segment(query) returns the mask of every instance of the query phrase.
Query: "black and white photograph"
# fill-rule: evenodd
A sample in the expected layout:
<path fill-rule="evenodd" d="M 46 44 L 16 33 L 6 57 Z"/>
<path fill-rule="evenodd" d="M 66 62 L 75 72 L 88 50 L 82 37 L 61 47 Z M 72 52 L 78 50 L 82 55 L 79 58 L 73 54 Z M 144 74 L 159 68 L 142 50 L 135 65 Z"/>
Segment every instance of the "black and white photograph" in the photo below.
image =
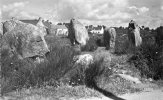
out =
<path fill-rule="evenodd" d="M 0 91 L 0 100 L 163 100 L 163 0 L 0 0 Z"/>

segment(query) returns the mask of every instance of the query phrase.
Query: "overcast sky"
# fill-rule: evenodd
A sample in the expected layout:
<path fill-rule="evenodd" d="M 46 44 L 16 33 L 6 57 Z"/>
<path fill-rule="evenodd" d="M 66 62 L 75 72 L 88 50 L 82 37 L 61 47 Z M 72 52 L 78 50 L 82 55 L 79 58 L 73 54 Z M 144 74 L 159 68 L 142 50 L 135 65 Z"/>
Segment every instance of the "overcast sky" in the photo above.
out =
<path fill-rule="evenodd" d="M 53 22 L 61 22 L 68 21 L 72 18 L 78 18 L 83 24 L 87 25 L 91 24 L 95 25 L 95 24 L 111 26 L 127 26 L 129 21 L 133 18 L 140 26 L 145 25 L 143 26 L 148 26 L 152 28 L 154 28 L 158 26 L 163 25 L 163 0 L 0 0 L 0 15 L 2 20 L 6 20 L 12 17 L 15 17 L 19 19 L 32 19 L 40 17 L 38 16 L 45 18 L 43 19 L 48 19 Z"/>

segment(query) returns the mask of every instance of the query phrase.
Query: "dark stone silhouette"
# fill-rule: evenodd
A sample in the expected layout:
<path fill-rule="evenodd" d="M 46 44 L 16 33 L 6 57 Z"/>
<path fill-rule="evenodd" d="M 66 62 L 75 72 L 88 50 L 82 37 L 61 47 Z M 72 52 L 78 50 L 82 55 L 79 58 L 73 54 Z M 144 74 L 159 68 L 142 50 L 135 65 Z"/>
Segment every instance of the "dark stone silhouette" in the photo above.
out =
<path fill-rule="evenodd" d="M 136 47 L 140 46 L 142 43 L 142 39 L 140 35 L 140 28 L 136 23 L 135 21 L 131 20 L 128 27 L 128 37 L 130 44 Z"/>
<path fill-rule="evenodd" d="M 161 26 L 157 28 L 156 31 L 157 32 L 155 37 L 156 43 L 159 45 L 157 46 L 161 46 L 163 43 L 163 26 Z"/>

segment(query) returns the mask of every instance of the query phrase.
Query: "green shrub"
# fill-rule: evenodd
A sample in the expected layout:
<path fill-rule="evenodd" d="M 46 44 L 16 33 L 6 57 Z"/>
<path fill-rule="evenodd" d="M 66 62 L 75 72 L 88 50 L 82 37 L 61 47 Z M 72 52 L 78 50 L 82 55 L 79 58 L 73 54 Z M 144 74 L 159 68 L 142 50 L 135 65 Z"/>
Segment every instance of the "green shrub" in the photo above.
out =
<path fill-rule="evenodd" d="M 83 84 L 89 87 L 94 88 L 96 85 L 96 81 L 101 75 L 105 75 L 103 76 L 108 77 L 111 73 L 111 71 L 104 66 L 103 63 L 103 58 L 99 60 L 94 62 L 95 63 L 91 64 L 88 66 L 87 67 L 82 65 L 78 65 L 70 74 L 72 75 L 71 73 L 73 73 L 73 75 L 71 78 L 70 83 L 70 85 L 83 85 Z"/>
<path fill-rule="evenodd" d="M 129 43 L 127 33 L 127 29 L 124 29 L 116 28 L 116 34 L 117 32 L 116 36 L 115 47 L 115 54 L 124 54 L 128 53 L 131 48 L 129 48 Z"/>
<path fill-rule="evenodd" d="M 8 82 L 6 83 L 7 84 L 1 87 L 5 87 L 2 89 L 5 94 L 6 92 L 4 91 L 10 92 L 11 90 L 20 89 L 23 87 L 40 86 L 41 86 L 50 82 L 51 85 L 56 85 L 58 80 L 62 77 L 64 76 L 64 74 L 68 72 L 73 66 L 73 57 L 77 54 L 71 46 L 67 43 L 67 39 L 64 39 L 52 37 L 48 37 L 48 40 L 46 37 L 46 40 L 51 51 L 47 54 L 46 53 L 45 61 L 39 64 L 35 63 L 33 59 L 31 58 L 22 59 L 18 59 L 17 55 L 16 54 L 11 56 L 9 50 L 2 50 L 2 77 L 4 78 L 4 82 Z"/>
<path fill-rule="evenodd" d="M 102 47 L 106 46 L 104 45 L 103 34 L 95 34 L 91 37 L 95 39 L 93 40 L 95 40 L 97 45 L 101 47 Z"/>
<path fill-rule="evenodd" d="M 49 38 L 45 38 L 47 42 L 48 43 L 50 48 L 50 52 L 46 55 L 47 62 L 42 63 L 38 65 L 37 66 L 35 71 L 34 72 L 36 76 L 34 76 L 38 79 L 36 80 L 39 80 L 43 82 L 47 82 L 51 80 L 52 79 L 57 81 L 58 80 L 62 77 L 63 77 L 65 73 L 66 73 L 70 70 L 72 69 L 73 65 L 73 57 L 78 54 L 78 52 L 74 52 L 76 51 L 70 46 L 71 45 L 67 42 L 68 40 L 64 38 L 64 39 L 53 37 L 47 37 Z"/>
<path fill-rule="evenodd" d="M 126 37 L 123 37 L 120 39 L 117 39 L 115 42 L 115 54 L 120 54 L 118 55 L 125 54 L 129 53 L 129 50 L 132 51 L 130 47 L 129 46 L 129 42 Z M 118 37 L 117 36 L 117 38 L 118 38 Z M 123 41 L 122 39 L 123 38 Z"/>
<path fill-rule="evenodd" d="M 154 72 L 155 70 L 155 75 L 154 79 L 163 79 L 163 46 L 161 47 L 159 47 L 157 52 L 156 53 L 156 54 L 154 65 L 156 66 L 153 66 Z"/>
<path fill-rule="evenodd" d="M 163 70 L 161 63 L 162 62 L 163 62 L 162 56 L 161 58 L 160 55 L 161 57 L 163 51 L 162 47 L 158 47 L 158 45 L 156 45 L 155 40 L 153 36 L 154 35 L 150 35 L 153 33 L 149 33 L 146 31 L 141 31 L 144 32 L 142 35 L 143 42 L 140 48 L 138 48 L 133 52 L 134 54 L 131 58 L 130 60 L 133 64 L 134 62 L 135 67 L 140 70 L 142 77 L 146 77 L 150 78 L 148 77 L 155 79 L 163 79 L 163 74 L 162 76 Z"/>
<path fill-rule="evenodd" d="M 136 68 L 140 71 L 142 77 L 152 77 L 153 75 L 152 71 L 151 70 L 148 65 L 148 59 L 146 58 L 145 57 L 142 53 L 142 52 L 138 50 L 138 51 L 134 53 L 134 54 L 130 59 L 131 63 L 133 63 Z"/>
<path fill-rule="evenodd" d="M 19 89 L 25 86 L 26 84 L 26 86 L 33 85 L 34 80 L 32 76 L 33 73 L 30 73 L 34 70 L 35 66 L 32 60 L 30 59 L 23 59 L 25 60 L 18 59 L 17 55 L 15 54 L 13 54 L 11 55 L 8 49 L 5 49 L 1 51 L 2 55 L 1 54 L 2 60 L 1 58 L 2 62 L 2 66 L 1 71 L 3 73 L 1 73 L 3 80 L 1 81 L 4 81 L 2 85 L 2 93 L 4 93 L 8 92 L 12 90 Z"/>
<path fill-rule="evenodd" d="M 87 44 L 83 47 L 81 47 L 81 51 L 95 51 L 98 47 L 96 43 L 96 41 L 92 36 L 89 40 L 88 42 L 87 40 Z"/>

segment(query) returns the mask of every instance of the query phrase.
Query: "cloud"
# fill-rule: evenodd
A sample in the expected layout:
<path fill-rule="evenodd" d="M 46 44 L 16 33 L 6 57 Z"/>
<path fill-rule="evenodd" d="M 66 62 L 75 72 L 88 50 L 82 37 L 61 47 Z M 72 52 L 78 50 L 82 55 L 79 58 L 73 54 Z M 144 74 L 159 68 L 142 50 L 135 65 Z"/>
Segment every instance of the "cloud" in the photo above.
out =
<path fill-rule="evenodd" d="M 19 19 L 33 19 L 38 18 L 38 16 L 27 13 L 29 12 L 22 11 L 18 13 L 15 17 Z"/>
<path fill-rule="evenodd" d="M 133 12 L 134 12 L 138 15 L 145 13 L 149 11 L 149 8 L 145 7 L 143 7 L 139 8 L 135 6 L 132 6 L 128 7 L 129 9 L 130 10 Z"/>
<path fill-rule="evenodd" d="M 163 10 L 163 6 L 161 6 L 161 10 Z"/>
<path fill-rule="evenodd" d="M 8 11 L 9 11 L 13 9 L 14 9 L 18 8 L 16 9 L 21 8 L 26 7 L 24 6 L 30 2 L 16 2 L 12 4 L 4 5 L 2 7 L 2 11 L 5 11 L 3 12 Z"/>
<path fill-rule="evenodd" d="M 139 7 L 139 11 L 142 13 L 146 13 L 145 12 L 149 11 L 149 8 L 145 7 L 141 7 L 140 9 Z"/>
<path fill-rule="evenodd" d="M 84 21 L 86 24 L 86 20 L 88 23 L 97 24 L 108 24 L 111 26 L 114 24 L 110 24 L 107 22 L 115 22 L 114 25 L 118 24 L 119 21 L 123 22 L 130 19 L 131 15 L 126 12 L 125 11 L 125 10 L 128 5 L 128 0 L 95 0 L 63 0 L 55 4 L 54 7 L 49 10 L 47 10 L 46 15 L 47 19 L 50 18 L 51 20 L 60 21 L 70 20 L 72 18 L 77 18 Z M 52 17 L 53 16 L 55 17 Z"/>
<path fill-rule="evenodd" d="M 0 22 L 2 18 L 2 12 L 0 7 Z"/>
<path fill-rule="evenodd" d="M 2 15 L 3 19 L 7 19 L 14 16 L 22 19 L 22 18 L 26 19 L 35 18 L 38 16 L 42 17 L 45 19 L 51 20 L 53 22 L 68 22 L 72 18 L 78 18 L 82 23 L 87 24 L 93 24 L 99 25 L 99 24 L 111 26 L 128 26 L 128 22 L 132 19 L 133 19 L 140 25 L 149 26 L 153 27 L 154 26 L 158 26 L 160 21 L 163 20 L 162 16 L 163 12 L 162 13 L 161 8 L 163 11 L 163 4 L 162 0 L 132 0 L 28 0 L 28 3 L 27 0 L 3 0 L 2 11 Z"/>
<path fill-rule="evenodd" d="M 32 19 L 37 17 L 35 16 L 34 15 L 29 13 L 25 11 L 24 12 L 24 7 L 30 2 L 24 1 L 26 2 L 15 2 L 11 4 L 5 5 L 2 6 L 2 19 L 5 19 L 3 20 L 8 19 L 12 17 L 15 17 L 19 19 Z"/>
<path fill-rule="evenodd" d="M 144 7 L 131 6 L 129 7 L 128 8 L 128 13 L 130 13 L 132 19 L 136 21 L 137 22 L 139 26 L 143 26 L 152 28 L 156 28 L 156 27 L 160 26 L 161 22 L 163 19 L 160 15 L 161 15 L 161 12 L 159 12 L 160 7 L 158 10 L 158 8 L 156 9 L 157 8 L 154 9 L 143 6 Z"/>

